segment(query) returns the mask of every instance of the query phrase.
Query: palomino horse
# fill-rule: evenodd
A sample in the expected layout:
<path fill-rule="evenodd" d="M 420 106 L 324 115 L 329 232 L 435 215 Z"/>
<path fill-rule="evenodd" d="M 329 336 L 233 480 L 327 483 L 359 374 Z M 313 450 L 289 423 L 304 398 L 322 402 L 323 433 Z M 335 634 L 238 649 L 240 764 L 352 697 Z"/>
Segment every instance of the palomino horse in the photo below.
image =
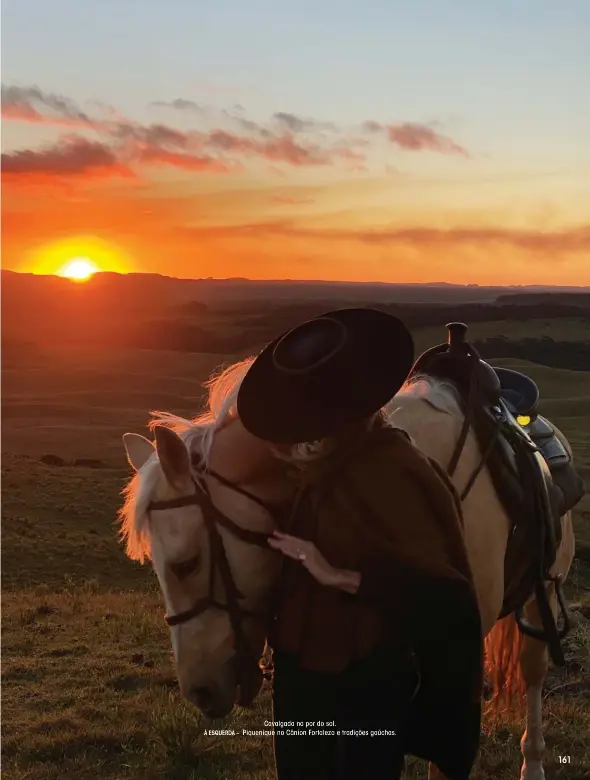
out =
<path fill-rule="evenodd" d="M 257 662 L 264 649 L 266 618 L 278 572 L 277 556 L 264 543 L 276 522 L 281 503 L 290 500 L 295 488 L 283 469 L 274 472 L 262 458 L 258 469 L 253 462 L 245 479 L 230 464 L 239 452 L 239 435 L 228 448 L 222 441 L 227 430 L 241 426 L 236 415 L 236 396 L 251 359 L 235 364 L 209 383 L 209 411 L 192 422 L 164 413 L 153 413 L 150 428 L 155 431 L 155 444 L 138 434 L 125 433 L 124 442 L 129 462 L 137 472 L 125 489 L 126 500 L 120 514 L 121 532 L 129 558 L 141 561 L 150 558 L 163 592 L 181 694 L 210 718 L 228 715 L 235 704 L 251 704 L 262 683 Z M 521 743 L 523 758 L 521 780 L 543 780 L 542 685 L 548 669 L 547 645 L 519 633 L 513 616 L 498 621 L 504 595 L 504 560 L 510 523 L 494 489 L 488 470 L 483 468 L 464 503 L 466 545 L 474 577 L 486 640 L 487 674 L 495 689 L 491 704 L 492 715 L 503 699 L 526 704 L 526 728 Z M 421 449 L 445 467 L 451 456 L 464 419 L 453 385 L 430 378 L 416 377 L 406 384 L 384 410 L 391 424 L 407 431 Z M 460 492 L 482 458 L 476 436 L 470 432 L 453 479 Z M 552 572 L 566 578 L 575 552 L 570 513 L 562 518 L 562 537 Z M 529 624 L 540 625 L 534 598 L 524 608 Z M 295 449 L 292 462 L 306 457 L 306 445 Z M 285 455 L 276 451 L 276 463 L 284 466 Z M 429 778 L 444 777 L 431 765 Z M 552 609 L 556 613 L 555 597 L 551 594 Z"/>

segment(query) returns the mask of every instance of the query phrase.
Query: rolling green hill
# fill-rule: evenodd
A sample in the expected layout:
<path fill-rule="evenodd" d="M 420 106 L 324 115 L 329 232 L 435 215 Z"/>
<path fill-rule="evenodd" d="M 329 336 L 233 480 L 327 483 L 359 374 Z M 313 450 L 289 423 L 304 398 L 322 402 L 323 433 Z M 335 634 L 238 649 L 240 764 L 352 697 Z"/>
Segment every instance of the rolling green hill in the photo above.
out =
<path fill-rule="evenodd" d="M 3 526 L 2 574 L 3 596 L 3 769 L 6 780 L 157 780 L 272 780 L 270 738 L 211 738 L 203 736 L 204 724 L 178 696 L 160 595 L 153 572 L 126 559 L 116 537 L 115 516 L 123 483 L 129 476 L 120 439 L 123 431 L 143 432 L 150 408 L 161 408 L 191 417 L 198 411 L 203 392 L 201 385 L 215 367 L 239 357 L 144 351 L 55 347 L 14 360 L 3 372 Z M 569 640 L 569 669 L 548 679 L 545 708 L 548 777 L 564 780 L 581 780 L 590 765 L 590 630 L 590 600 L 587 589 L 590 566 L 590 499 L 586 497 L 576 512 L 577 558 L 567 587 L 570 600 L 577 603 L 578 622 Z M 538 382 L 542 393 L 541 409 L 568 435 L 587 483 L 590 487 L 590 373 L 560 370 L 505 358 L 497 363 L 526 371 Z M 519 777 L 521 724 L 486 737 L 474 780 L 500 780 Z M 259 727 L 269 714 L 269 697 L 266 689 L 252 712 L 237 711 L 232 720 L 236 726 Z M 44 465 L 39 458 L 50 453 L 71 462 L 76 458 L 99 458 L 104 468 Z M 415 332 L 421 349 L 443 340 L 444 334 L 430 330 Z M 486 323 L 478 337 L 498 335 L 515 323 Z M 406 777 L 424 780 L 424 765 L 411 761 Z M 571 754 L 571 764 L 558 764 L 558 754 Z M 531 333 L 521 322 L 519 335 Z M 556 337 L 548 322 L 546 332 Z"/>

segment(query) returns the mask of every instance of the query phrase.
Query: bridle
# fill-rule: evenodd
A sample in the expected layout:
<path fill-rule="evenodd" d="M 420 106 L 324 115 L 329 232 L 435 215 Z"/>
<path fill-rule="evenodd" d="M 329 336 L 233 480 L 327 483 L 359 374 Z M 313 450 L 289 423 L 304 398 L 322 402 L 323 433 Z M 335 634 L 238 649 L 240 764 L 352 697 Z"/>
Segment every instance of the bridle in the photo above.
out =
<path fill-rule="evenodd" d="M 182 612 L 165 616 L 166 623 L 172 627 L 185 623 L 201 615 L 210 608 L 227 612 L 235 640 L 235 647 L 238 669 L 242 669 L 253 661 L 258 662 L 246 639 L 243 627 L 244 618 L 253 618 L 266 621 L 271 616 L 265 612 L 258 612 L 243 608 L 239 603 L 244 597 L 236 585 L 218 526 L 223 528 L 245 543 L 266 549 L 271 553 L 275 553 L 267 544 L 270 533 L 254 531 L 242 528 L 220 511 L 213 502 L 207 485 L 191 474 L 191 480 L 195 489 L 193 493 L 169 500 L 151 501 L 147 508 L 147 512 L 177 508 L 195 505 L 201 509 L 210 545 L 209 590 L 208 595 L 200 599 L 190 608 Z M 209 470 L 206 473 L 225 486 L 243 495 L 269 512 L 273 518 L 277 518 L 277 507 L 269 504 L 240 486 Z M 221 602 L 215 595 L 217 572 L 220 575 L 226 600 Z"/>

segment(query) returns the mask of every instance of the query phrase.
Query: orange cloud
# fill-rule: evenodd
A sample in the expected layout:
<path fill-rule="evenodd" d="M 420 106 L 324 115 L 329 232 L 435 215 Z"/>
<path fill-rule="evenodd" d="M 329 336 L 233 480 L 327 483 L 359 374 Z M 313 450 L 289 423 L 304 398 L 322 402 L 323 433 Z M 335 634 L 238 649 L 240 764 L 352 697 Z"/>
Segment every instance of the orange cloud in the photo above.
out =
<path fill-rule="evenodd" d="M 223 130 L 214 130 L 206 134 L 187 133 L 162 125 L 143 126 L 119 123 L 110 135 L 114 141 L 110 144 L 88 140 L 82 137 L 68 136 L 57 144 L 39 149 L 28 149 L 2 154 L 3 175 L 40 174 L 61 176 L 75 176 L 100 170 L 102 175 L 132 175 L 132 166 L 151 165 L 166 166 L 184 170 L 223 173 L 234 172 L 243 166 L 231 156 L 257 156 L 273 163 L 287 164 L 295 167 L 332 165 L 341 160 L 361 164 L 364 160 L 364 156 L 346 148 L 323 149 L 316 145 L 301 145 L 288 134 L 262 141 L 236 135 Z"/>
<path fill-rule="evenodd" d="M 372 120 L 366 120 L 362 126 L 364 131 L 371 134 L 385 133 L 390 142 L 405 150 L 412 151 L 428 151 L 462 156 L 466 158 L 471 157 L 466 149 L 458 144 L 448 137 L 437 132 L 427 125 L 409 122 L 398 124 L 385 124 Z"/>
<path fill-rule="evenodd" d="M 204 142 L 205 146 L 229 152 L 249 153 L 263 157 L 274 163 L 280 162 L 295 166 L 314 166 L 328 165 L 332 163 L 336 154 L 334 150 L 323 149 L 317 145 L 304 145 L 296 141 L 292 135 L 287 133 L 260 141 L 245 137 L 240 137 L 223 130 L 214 130 L 205 137 Z"/>
<path fill-rule="evenodd" d="M 4 158 L 6 173 L 13 175 L 33 172 L 64 177 L 101 169 L 101 176 L 130 174 L 131 166 L 156 165 L 189 171 L 220 172 L 234 171 L 250 158 L 259 158 L 275 165 L 287 165 L 293 167 L 325 167 L 343 165 L 349 170 L 365 170 L 369 145 L 368 139 L 349 136 L 333 123 L 299 116 L 287 111 L 275 112 L 266 126 L 246 118 L 241 107 L 216 113 L 217 128 L 187 131 L 160 123 L 144 124 L 125 118 L 108 106 L 94 104 L 99 116 L 92 115 L 65 96 L 43 90 L 36 86 L 24 87 L 2 85 L 2 112 L 5 119 L 88 129 L 98 134 L 101 142 L 67 138 L 50 148 L 15 152 Z M 425 150 L 468 156 L 467 151 L 450 139 L 425 126 L 411 123 L 387 125 L 368 120 L 362 128 L 370 134 L 384 133 L 393 144 L 408 150 Z M 188 99 L 178 98 L 169 103 L 159 101 L 152 105 L 168 107 L 209 119 L 209 110 Z M 234 125 L 230 130 L 222 125 Z"/>
<path fill-rule="evenodd" d="M 141 150 L 141 154 L 150 149 L 152 160 L 157 157 L 157 150 L 180 152 L 184 154 L 209 152 L 224 155 L 256 156 L 275 163 L 282 163 L 297 167 L 308 166 L 329 165 L 348 154 L 350 159 L 365 159 L 352 151 L 338 147 L 332 149 L 321 147 L 317 144 L 298 142 L 289 132 L 275 137 L 268 133 L 262 139 L 237 134 L 224 129 L 214 129 L 207 132 L 192 131 L 186 132 L 161 124 L 144 125 L 129 122 L 118 124 L 112 131 L 112 136 L 122 141 L 128 154 L 133 154 L 134 145 Z M 163 161 L 167 157 L 162 155 Z"/>
<path fill-rule="evenodd" d="M 406 123 L 398 125 L 388 125 L 387 134 L 390 141 L 406 150 L 419 151 L 427 150 L 439 152 L 445 154 L 454 154 L 469 157 L 468 152 L 449 138 L 438 133 L 426 126 L 412 123 Z"/>
<path fill-rule="evenodd" d="M 34 175 L 63 177 L 88 175 L 92 176 L 133 177 L 133 172 L 119 160 L 113 150 L 98 141 L 90 141 L 82 137 L 72 136 L 64 139 L 61 143 L 36 150 L 28 149 L 2 154 L 2 179 L 30 174 Z"/>
<path fill-rule="evenodd" d="M 494 198 L 482 198 L 476 214 L 472 204 L 481 188 L 480 180 L 452 190 L 452 197 L 407 174 L 393 182 L 339 178 L 316 175 L 315 170 L 355 170 L 370 163 L 376 142 L 411 152 L 433 152 L 467 159 L 470 153 L 460 144 L 429 126 L 413 123 L 388 124 L 371 120 L 347 132 L 330 123 L 278 111 L 264 123 L 253 122 L 235 107 L 211 117 L 206 108 L 178 98 L 170 107 L 177 111 L 190 111 L 198 129 L 187 131 L 171 124 L 136 122 L 104 106 L 89 106 L 87 112 L 64 97 L 32 87 L 9 91 L 2 108 L 5 117 L 86 129 L 85 135 L 65 135 L 59 142 L 40 148 L 15 150 L 2 155 L 3 202 L 2 215 L 4 263 L 19 268 L 34 249 L 69 235 L 88 234 L 120 246 L 136 258 L 141 269 L 183 276 L 230 276 L 422 281 L 439 280 L 486 283 L 589 283 L 590 224 L 580 196 L 568 195 L 548 230 L 550 220 L 529 211 L 537 199 L 536 187 L 517 192 L 523 209 L 516 214 L 493 208 Z M 263 187 L 260 172 L 269 168 L 291 178 L 297 186 Z M 257 162 L 255 181 L 249 190 L 247 162 Z M 224 178 L 238 170 L 242 178 L 238 188 Z M 292 173 L 306 168 L 313 171 L 308 178 Z M 150 178 L 155 170 L 175 174 Z M 559 201 L 554 185 L 549 196 Z M 578 225 L 565 230 L 576 218 Z M 207 174 L 223 174 L 209 180 Z"/>
<path fill-rule="evenodd" d="M 83 111 L 72 101 L 64 96 L 42 90 L 36 86 L 23 87 L 2 85 L 1 92 L 2 115 L 4 119 L 51 125 L 86 128 L 101 127 L 101 121 L 91 117 Z"/>
<path fill-rule="evenodd" d="M 214 158 L 205 156 L 199 156 L 174 152 L 159 148 L 146 146 L 139 151 L 138 158 L 139 162 L 145 165 L 163 165 L 181 169 L 188 171 L 197 171 L 217 173 L 227 173 L 236 169 L 236 166 L 230 166 Z"/>
<path fill-rule="evenodd" d="M 568 230 L 548 232 L 490 228 L 451 227 L 445 230 L 429 228 L 308 228 L 289 221 L 276 221 L 264 223 L 195 228 L 196 234 L 211 238 L 233 238 L 256 237 L 260 238 L 279 237 L 286 239 L 301 239 L 319 242 L 354 242 L 368 245 L 385 246 L 404 246 L 427 250 L 455 247 L 484 249 L 490 252 L 499 247 L 542 253 L 578 253 L 587 254 L 590 246 L 590 225 Z"/>
<path fill-rule="evenodd" d="M 10 106 L 2 106 L 2 115 L 3 119 L 8 120 L 50 125 L 69 127 L 92 127 L 88 122 L 58 115 L 52 116 L 45 115 L 31 106 Z"/>

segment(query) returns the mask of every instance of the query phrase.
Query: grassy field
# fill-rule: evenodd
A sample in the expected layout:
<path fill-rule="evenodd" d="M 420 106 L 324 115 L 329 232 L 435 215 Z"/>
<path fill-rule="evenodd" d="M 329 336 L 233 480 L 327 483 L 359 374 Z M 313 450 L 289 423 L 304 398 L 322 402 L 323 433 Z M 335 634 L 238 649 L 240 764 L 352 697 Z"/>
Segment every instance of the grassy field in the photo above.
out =
<path fill-rule="evenodd" d="M 586 342 L 590 341 L 590 321 L 563 318 L 559 320 L 544 319 L 516 321 L 492 322 L 474 322 L 469 325 L 468 335 L 469 341 L 483 340 L 504 335 L 515 341 L 527 338 L 539 339 L 548 337 L 557 341 Z M 420 328 L 415 335 L 416 348 L 421 351 L 442 341 L 446 340 L 444 330 L 439 327 Z"/>
<path fill-rule="evenodd" d="M 202 734 L 206 724 L 179 698 L 159 591 L 152 570 L 127 560 L 116 539 L 115 514 L 120 502 L 119 492 L 128 474 L 119 437 L 127 430 L 142 432 L 151 407 L 193 416 L 202 396 L 201 383 L 212 370 L 232 357 L 143 352 L 104 353 L 54 349 L 28 365 L 12 365 L 3 371 L 3 437 L 2 642 L 3 720 L 2 767 L 6 780 L 98 780 L 170 778 L 176 780 L 269 780 L 273 777 L 270 738 L 208 737 Z M 578 620 L 568 642 L 569 667 L 548 677 L 545 706 L 548 779 L 577 780 L 590 777 L 590 603 L 588 588 L 590 568 L 590 499 L 586 497 L 576 512 L 577 557 L 567 586 Z M 543 398 L 542 409 L 567 435 L 590 487 L 590 373 L 561 371 L 507 359 L 501 365 L 524 368 L 539 382 Z M 521 723 L 504 728 L 486 737 L 473 780 L 516 780 L 519 776 Z M 228 722 L 237 729 L 260 727 L 270 712 L 266 688 L 252 712 L 238 710 Z M 100 458 L 105 468 L 43 465 L 38 458 L 51 453 L 72 462 L 75 458 Z M 423 780 L 426 775 L 423 763 L 410 761 L 405 777 Z M 486 336 L 512 332 L 508 323 L 487 324 Z M 442 340 L 440 333 L 417 334 L 417 341 L 427 346 Z M 559 764 L 559 755 L 571 755 L 571 764 Z M 519 323 L 519 336 L 532 335 Z"/>

